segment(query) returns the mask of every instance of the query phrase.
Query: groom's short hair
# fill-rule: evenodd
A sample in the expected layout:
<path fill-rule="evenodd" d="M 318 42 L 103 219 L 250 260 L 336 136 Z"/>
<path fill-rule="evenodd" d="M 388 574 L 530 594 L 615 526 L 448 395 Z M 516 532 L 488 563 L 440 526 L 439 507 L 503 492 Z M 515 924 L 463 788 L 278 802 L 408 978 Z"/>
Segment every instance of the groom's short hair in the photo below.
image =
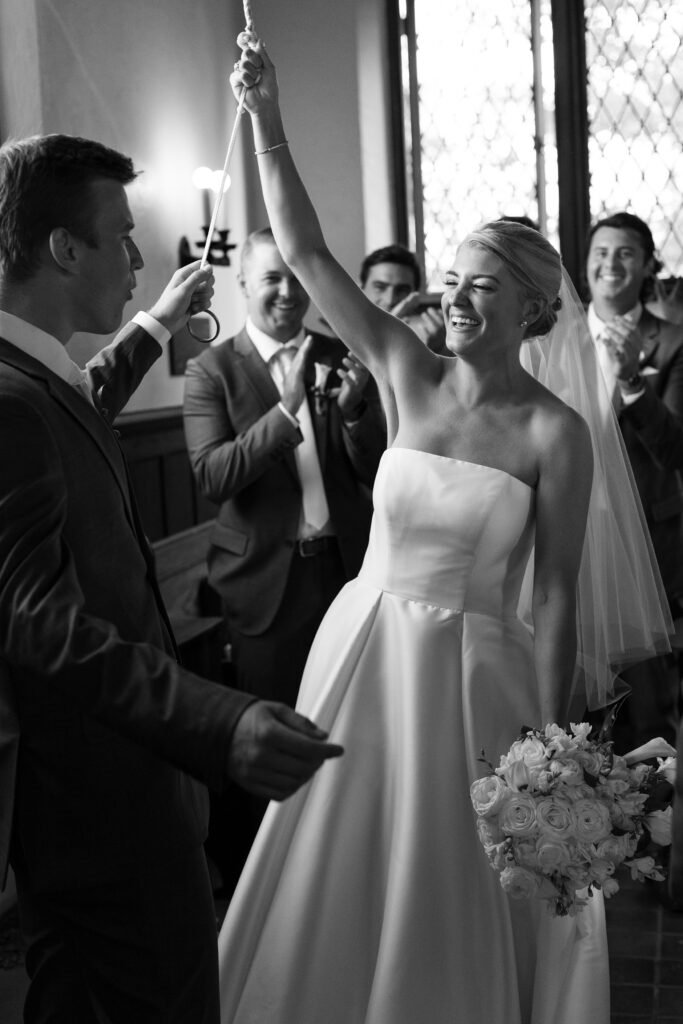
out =
<path fill-rule="evenodd" d="M 92 182 L 103 179 L 115 180 L 127 186 L 137 175 L 130 158 L 93 140 L 63 134 L 35 135 L 19 140 L 10 140 L 0 147 L 0 272 L 7 281 L 20 282 L 33 276 L 40 265 L 40 253 L 55 228 L 64 228 L 91 247 L 96 248 L 97 241 L 92 221 L 92 207 L 89 201 L 89 187 Z"/>

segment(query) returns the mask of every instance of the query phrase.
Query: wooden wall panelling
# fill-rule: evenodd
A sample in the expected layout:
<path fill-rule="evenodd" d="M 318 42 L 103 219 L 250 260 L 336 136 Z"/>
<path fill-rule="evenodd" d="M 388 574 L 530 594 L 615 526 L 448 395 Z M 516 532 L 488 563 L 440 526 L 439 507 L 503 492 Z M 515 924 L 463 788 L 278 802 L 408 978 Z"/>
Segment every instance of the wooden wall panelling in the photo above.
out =
<path fill-rule="evenodd" d="M 216 507 L 205 499 L 199 492 L 194 481 L 185 444 L 181 407 L 170 408 L 120 415 L 116 424 L 121 436 L 121 443 L 127 459 L 134 489 L 144 527 L 150 540 L 157 541 L 215 517 Z"/>

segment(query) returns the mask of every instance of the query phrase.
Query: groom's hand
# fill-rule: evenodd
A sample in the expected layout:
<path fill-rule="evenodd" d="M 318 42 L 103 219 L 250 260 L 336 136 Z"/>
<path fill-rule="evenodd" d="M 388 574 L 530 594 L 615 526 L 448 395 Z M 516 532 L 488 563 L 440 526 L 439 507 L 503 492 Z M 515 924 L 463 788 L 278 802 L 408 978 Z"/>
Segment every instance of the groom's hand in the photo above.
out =
<path fill-rule="evenodd" d="M 265 799 L 284 800 L 309 780 L 326 759 L 341 756 L 343 747 L 326 741 L 328 735 L 307 719 L 285 705 L 272 702 L 258 701 L 248 706 L 238 722 L 233 735 L 228 758 L 228 776 L 250 792 Z"/>
<path fill-rule="evenodd" d="M 202 266 L 201 260 L 197 260 L 175 271 L 169 282 L 155 304 L 149 309 L 149 313 L 173 335 L 185 325 L 191 316 L 209 309 L 214 291 L 213 269 L 210 265 Z"/>

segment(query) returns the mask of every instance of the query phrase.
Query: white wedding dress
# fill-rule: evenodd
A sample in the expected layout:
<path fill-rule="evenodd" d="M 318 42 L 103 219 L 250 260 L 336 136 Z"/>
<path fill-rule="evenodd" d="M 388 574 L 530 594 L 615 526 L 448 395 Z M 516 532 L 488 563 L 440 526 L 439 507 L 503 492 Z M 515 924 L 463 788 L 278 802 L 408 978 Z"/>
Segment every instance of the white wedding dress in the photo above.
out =
<path fill-rule="evenodd" d="M 517 596 L 534 537 L 534 490 L 501 470 L 404 448 L 391 448 L 383 455 L 374 490 L 375 512 L 369 547 L 360 576 L 343 589 L 324 619 L 307 663 L 298 706 L 346 748 L 343 758 L 325 764 L 310 783 L 285 803 L 270 805 L 228 913 L 219 940 L 222 1024 L 608 1024 L 609 988 L 603 903 L 599 894 L 577 918 L 551 918 L 539 901 L 512 901 L 503 892 L 479 842 L 469 792 L 471 780 L 485 773 L 481 753 L 496 764 L 524 725 L 540 726 L 530 635 L 516 617 Z"/>

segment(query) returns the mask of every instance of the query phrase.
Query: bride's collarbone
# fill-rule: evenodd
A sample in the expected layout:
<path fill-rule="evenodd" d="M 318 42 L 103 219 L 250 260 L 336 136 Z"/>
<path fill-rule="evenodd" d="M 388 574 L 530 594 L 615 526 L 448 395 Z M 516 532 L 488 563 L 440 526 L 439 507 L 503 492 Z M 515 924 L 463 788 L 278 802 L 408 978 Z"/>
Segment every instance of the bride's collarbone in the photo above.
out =
<path fill-rule="evenodd" d="M 394 446 L 415 449 L 454 460 L 482 465 L 501 470 L 520 479 L 531 487 L 535 487 L 538 477 L 538 458 L 527 432 L 522 429 L 516 429 L 510 424 L 496 426 L 472 419 L 468 424 L 443 423 L 439 429 L 426 430 L 415 424 L 412 429 L 400 429 L 393 443 Z"/>

